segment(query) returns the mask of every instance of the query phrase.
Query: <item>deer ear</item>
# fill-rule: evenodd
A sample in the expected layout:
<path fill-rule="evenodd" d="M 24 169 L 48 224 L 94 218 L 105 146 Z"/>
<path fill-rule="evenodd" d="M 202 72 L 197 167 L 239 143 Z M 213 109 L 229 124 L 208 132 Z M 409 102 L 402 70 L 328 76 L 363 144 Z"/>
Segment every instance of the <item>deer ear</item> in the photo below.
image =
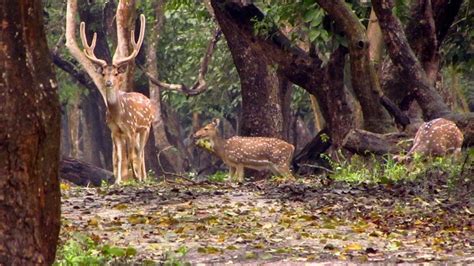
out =
<path fill-rule="evenodd" d="M 118 73 L 122 74 L 126 72 L 127 68 L 127 64 L 126 64 L 119 66 L 117 69 Z"/>
<path fill-rule="evenodd" d="M 212 123 L 215 127 L 219 126 L 220 120 L 218 118 L 214 118 L 212 122 Z"/>
<path fill-rule="evenodd" d="M 103 67 L 98 65 L 96 65 L 95 68 L 95 72 L 99 74 L 103 74 Z"/>

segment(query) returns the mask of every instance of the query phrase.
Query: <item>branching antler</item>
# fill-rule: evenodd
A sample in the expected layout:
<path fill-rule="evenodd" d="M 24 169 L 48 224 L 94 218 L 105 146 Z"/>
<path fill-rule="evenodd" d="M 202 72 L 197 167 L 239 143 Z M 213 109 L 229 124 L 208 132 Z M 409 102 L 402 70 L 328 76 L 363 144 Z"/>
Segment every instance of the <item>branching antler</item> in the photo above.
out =
<path fill-rule="evenodd" d="M 135 31 L 131 29 L 131 42 L 133 49 L 132 53 L 127 57 L 119 59 L 115 60 L 117 61 L 112 63 L 115 67 L 119 67 L 122 65 L 127 63 L 135 58 L 138 54 L 141 47 L 143 43 L 145 30 L 145 17 L 142 13 L 140 16 L 140 22 L 141 20 L 140 27 L 140 32 L 138 42 L 135 39 Z"/>
<path fill-rule="evenodd" d="M 107 62 L 105 60 L 99 59 L 95 56 L 94 50 L 96 46 L 97 40 L 97 33 L 94 32 L 92 42 L 89 46 L 87 38 L 85 31 L 85 22 L 81 22 L 80 27 L 80 35 L 83 47 L 83 50 L 86 57 L 93 62 L 103 67 L 107 66 Z"/>
<path fill-rule="evenodd" d="M 197 79 L 195 83 L 189 88 L 183 84 L 170 84 L 159 80 L 149 73 L 147 71 L 142 65 L 138 65 L 138 66 L 148 78 L 152 83 L 162 88 L 170 90 L 175 90 L 183 93 L 189 96 L 194 96 L 199 94 L 203 92 L 207 89 L 207 84 L 205 80 L 205 76 L 208 70 L 208 66 L 214 52 L 216 46 L 222 34 L 220 28 L 217 28 L 214 33 L 212 38 L 209 43 L 205 54 L 202 60 Z"/>

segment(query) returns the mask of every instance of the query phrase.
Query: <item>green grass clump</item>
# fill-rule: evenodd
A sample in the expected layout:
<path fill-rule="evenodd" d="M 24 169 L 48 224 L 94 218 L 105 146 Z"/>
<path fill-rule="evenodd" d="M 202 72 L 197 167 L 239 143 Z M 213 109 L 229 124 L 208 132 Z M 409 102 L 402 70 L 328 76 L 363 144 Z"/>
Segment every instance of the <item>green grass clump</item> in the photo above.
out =
<path fill-rule="evenodd" d="M 448 180 L 455 180 L 471 169 L 468 168 L 472 166 L 472 155 L 470 159 L 469 156 L 473 149 L 469 149 L 460 159 L 456 159 L 451 156 L 429 158 L 415 154 L 410 163 L 401 163 L 394 160 L 392 155 L 362 157 L 364 156 L 355 155 L 348 159 L 343 156 L 339 152 L 339 161 L 333 160 L 326 156 L 325 157 L 330 163 L 332 170 L 330 177 L 336 181 L 340 181 L 358 183 L 388 183 L 400 181 L 410 181 L 425 176 L 429 173 L 437 173 L 448 177 Z"/>
<path fill-rule="evenodd" d="M 60 266 L 65 265 L 103 265 L 109 262 L 117 261 L 124 262 L 136 255 L 136 250 L 132 247 L 128 247 L 124 248 L 102 244 L 94 240 L 90 236 L 80 233 L 76 233 L 69 235 L 72 237 L 59 247 L 54 265 Z"/>

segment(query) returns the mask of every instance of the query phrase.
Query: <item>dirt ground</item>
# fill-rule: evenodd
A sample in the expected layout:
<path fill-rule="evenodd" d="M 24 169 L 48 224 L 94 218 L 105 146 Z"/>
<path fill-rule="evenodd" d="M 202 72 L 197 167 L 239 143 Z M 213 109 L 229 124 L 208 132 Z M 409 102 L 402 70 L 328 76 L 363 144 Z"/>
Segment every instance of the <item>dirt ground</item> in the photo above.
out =
<path fill-rule="evenodd" d="M 198 184 L 184 180 L 157 183 L 140 187 L 130 186 L 115 188 L 88 188 L 72 187 L 63 191 L 62 213 L 63 217 L 62 239 L 70 232 L 84 232 L 100 242 L 123 247 L 132 246 L 138 253 L 128 262 L 135 263 L 155 262 L 160 263 L 172 259 L 193 264 L 222 264 L 229 263 L 245 265 L 258 264 L 305 264 L 309 262 L 325 264 L 372 263 L 404 263 L 443 262 L 469 264 L 474 262 L 474 196 L 472 183 L 455 189 L 441 179 L 428 177 L 424 180 L 387 185 L 372 185 L 339 183 L 320 178 L 304 179 L 294 183 L 281 184 L 266 181 L 236 186 L 206 182 Z"/>

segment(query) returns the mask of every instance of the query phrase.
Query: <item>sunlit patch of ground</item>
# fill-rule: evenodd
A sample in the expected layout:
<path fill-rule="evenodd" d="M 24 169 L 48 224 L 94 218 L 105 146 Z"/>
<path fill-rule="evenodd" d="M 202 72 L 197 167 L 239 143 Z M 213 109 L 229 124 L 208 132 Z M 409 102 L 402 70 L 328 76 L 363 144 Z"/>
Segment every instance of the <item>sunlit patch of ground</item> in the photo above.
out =
<path fill-rule="evenodd" d="M 315 179 L 306 179 L 290 184 L 278 184 L 270 182 L 252 183 L 235 188 L 213 183 L 193 184 L 186 181 L 154 184 L 143 187 L 130 186 L 118 188 L 71 188 L 63 190 L 63 219 L 62 238 L 63 242 L 74 232 L 83 232 L 98 242 L 118 246 L 136 248 L 137 254 L 127 260 L 131 262 L 163 262 L 167 260 L 195 263 L 237 263 L 241 264 L 326 262 L 425 262 L 434 261 L 447 262 L 474 263 L 474 211 L 472 186 L 454 192 L 442 180 L 433 179 L 405 184 L 367 186 L 333 182 L 321 182 Z"/>

